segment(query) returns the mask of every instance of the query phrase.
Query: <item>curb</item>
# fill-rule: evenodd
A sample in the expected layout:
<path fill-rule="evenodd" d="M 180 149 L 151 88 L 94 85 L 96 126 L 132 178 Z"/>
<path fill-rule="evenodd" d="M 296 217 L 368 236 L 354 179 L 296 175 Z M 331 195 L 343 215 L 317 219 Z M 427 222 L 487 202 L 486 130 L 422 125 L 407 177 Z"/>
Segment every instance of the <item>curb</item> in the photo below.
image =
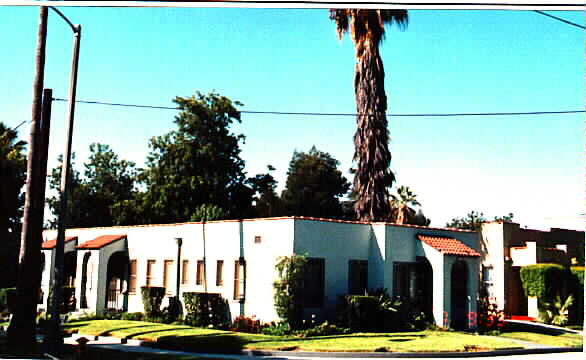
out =
<path fill-rule="evenodd" d="M 466 352 L 415 352 L 411 353 L 389 352 L 324 352 L 280 351 L 248 350 L 243 350 L 240 354 L 250 356 L 265 356 L 278 357 L 289 356 L 313 358 L 317 357 L 324 358 L 453 358 L 486 357 L 520 355 L 543 354 L 574 352 L 582 352 L 582 347 L 556 347 L 554 348 L 522 349 L 496 350 L 492 351 Z"/>

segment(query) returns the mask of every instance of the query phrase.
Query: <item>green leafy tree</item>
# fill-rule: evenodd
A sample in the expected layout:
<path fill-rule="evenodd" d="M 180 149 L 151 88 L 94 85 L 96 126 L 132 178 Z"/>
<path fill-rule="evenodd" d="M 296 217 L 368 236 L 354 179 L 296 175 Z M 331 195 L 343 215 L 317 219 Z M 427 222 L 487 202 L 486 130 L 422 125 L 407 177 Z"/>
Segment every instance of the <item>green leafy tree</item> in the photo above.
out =
<path fill-rule="evenodd" d="M 67 227 L 90 227 L 95 226 L 92 218 L 93 214 L 93 206 L 89 188 L 83 180 L 79 171 L 75 169 L 75 153 L 71 155 L 70 178 L 68 188 Z M 48 221 L 48 228 L 57 229 L 60 212 L 60 200 L 59 195 L 63 160 L 63 156 L 59 155 L 57 159 L 58 165 L 52 169 L 49 178 L 49 188 L 57 192 L 57 194 L 47 198 L 47 203 L 54 218 Z"/>
<path fill-rule="evenodd" d="M 142 175 L 146 186 L 146 192 L 142 198 L 145 215 L 145 221 L 166 223 L 188 221 L 198 206 L 205 204 L 214 205 L 226 211 L 230 218 L 240 218 L 252 210 L 252 190 L 245 185 L 244 161 L 240 157 L 240 144 L 245 138 L 243 134 L 237 135 L 230 132 L 230 125 L 240 121 L 240 113 L 236 108 L 240 103 L 214 93 L 205 95 L 198 92 L 195 96 L 186 98 L 176 97 L 174 101 L 182 112 L 174 119 L 178 129 L 151 139 L 150 144 L 151 150 L 147 158 L 147 167 Z"/>
<path fill-rule="evenodd" d="M 89 147 L 91 155 L 84 165 L 84 177 L 73 166 L 69 188 L 68 211 L 67 227 L 88 227 L 137 224 L 137 219 L 136 199 L 137 193 L 135 189 L 138 172 L 133 162 L 121 159 L 108 145 L 93 143 Z M 50 188 L 60 193 L 62 155 L 58 159 L 60 165 L 53 169 L 49 181 Z M 48 223 L 51 227 L 56 228 L 60 211 L 59 196 L 53 196 L 48 199 L 49 206 L 55 218 Z"/>
<path fill-rule="evenodd" d="M 283 208 L 281 200 L 276 191 L 277 182 L 271 174 L 270 172 L 276 169 L 269 164 L 267 173 L 262 174 L 258 174 L 254 177 L 248 179 L 247 183 L 254 192 L 253 203 L 254 201 L 254 217 L 271 217 L 283 215 Z"/>
<path fill-rule="evenodd" d="M 467 230 L 478 231 L 483 223 L 487 221 L 482 212 L 478 212 L 473 210 L 466 215 L 466 217 L 460 218 L 454 218 L 445 225 L 449 228 L 454 228 Z"/>
<path fill-rule="evenodd" d="M 487 220 L 482 212 L 478 212 L 473 210 L 466 215 L 466 217 L 460 218 L 454 218 L 446 224 L 446 227 L 451 228 L 455 228 L 475 231 L 479 231 L 481 227 L 482 223 L 487 222 Z M 495 216 L 493 221 L 498 221 L 511 222 L 514 216 L 512 212 L 507 215 L 503 216 Z"/>
<path fill-rule="evenodd" d="M 286 187 L 282 194 L 282 198 L 287 214 L 291 215 L 319 217 L 325 218 L 340 217 L 344 214 L 339 198 L 345 195 L 350 188 L 350 184 L 337 167 L 340 163 L 328 153 L 319 151 L 313 146 L 308 153 L 295 151 L 289 165 Z"/>
<path fill-rule="evenodd" d="M 215 205 L 206 204 L 202 204 L 196 208 L 194 213 L 189 221 L 201 222 L 199 221 L 208 221 L 221 220 L 226 218 L 225 211 L 219 207 Z"/>
<path fill-rule="evenodd" d="M 389 139 L 388 125 L 386 116 L 387 106 L 387 98 L 384 86 L 385 73 L 379 47 L 384 37 L 385 31 L 385 24 L 396 24 L 403 28 L 408 23 L 408 14 L 406 10 L 342 9 L 332 9 L 329 17 L 336 22 L 338 35 L 341 37 L 349 31 L 355 46 L 357 60 L 354 83 L 357 108 L 357 130 L 354 136 L 355 147 L 354 160 L 358 163 L 354 180 L 354 188 L 357 194 L 355 209 L 358 218 L 363 221 L 384 220 L 389 214 L 388 194 L 387 189 L 391 187 L 395 179 L 394 174 L 390 171 L 391 154 L 388 147 Z"/>
<path fill-rule="evenodd" d="M 18 243 L 20 238 L 21 226 L 20 218 L 22 218 L 24 202 L 24 194 L 22 190 L 26 180 L 26 169 L 27 167 L 25 151 L 26 142 L 18 140 L 17 132 L 7 127 L 4 123 L 0 122 L 0 236 L 0 263 L 5 265 L 5 269 L 0 276 L 0 288 L 15 286 L 16 277 L 15 277 L 18 259 Z"/>

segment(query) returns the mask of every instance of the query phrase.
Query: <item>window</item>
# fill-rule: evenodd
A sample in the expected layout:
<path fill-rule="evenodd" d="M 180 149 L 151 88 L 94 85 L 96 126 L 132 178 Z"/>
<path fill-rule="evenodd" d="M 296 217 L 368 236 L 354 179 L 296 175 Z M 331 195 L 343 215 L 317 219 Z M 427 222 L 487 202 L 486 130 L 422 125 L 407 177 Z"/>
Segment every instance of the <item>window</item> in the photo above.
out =
<path fill-rule="evenodd" d="M 325 259 L 321 258 L 308 258 L 304 274 L 304 305 L 307 307 L 322 307 L 324 300 L 325 270 Z"/>
<path fill-rule="evenodd" d="M 164 263 L 164 271 L 163 282 L 163 286 L 166 290 L 166 294 L 171 294 L 172 292 L 172 283 L 173 265 L 174 261 L 172 260 L 165 260 Z"/>
<path fill-rule="evenodd" d="M 155 271 L 155 267 L 156 261 L 154 260 L 147 260 L 147 267 L 146 282 L 146 286 L 154 286 L 155 280 L 155 274 L 154 276 Z"/>
<path fill-rule="evenodd" d="M 415 280 L 416 272 L 415 263 L 394 263 L 393 288 L 393 295 L 403 298 L 410 298 L 415 296 Z"/>
<path fill-rule="evenodd" d="M 364 295 L 364 294 L 368 287 L 368 260 L 349 260 L 348 271 L 348 293 L 352 295 Z"/>
<path fill-rule="evenodd" d="M 129 285 L 128 292 L 132 294 L 136 293 L 137 272 L 137 260 L 130 260 L 129 268 Z"/>
<path fill-rule="evenodd" d="M 493 267 L 491 266 L 482 266 L 482 274 L 484 289 L 485 292 L 486 290 L 486 296 L 491 299 L 495 297 L 494 293 L 493 274 Z"/>
<path fill-rule="evenodd" d="M 244 282 L 245 276 L 245 270 L 246 264 L 245 260 L 241 258 L 241 259 L 235 261 L 234 272 L 234 293 L 233 300 L 240 300 L 244 299 L 245 295 L 245 286 Z"/>
<path fill-rule="evenodd" d="M 223 260 L 217 260 L 216 275 L 216 286 L 223 286 Z"/>
<path fill-rule="evenodd" d="M 189 284 L 189 260 L 183 260 L 182 263 L 182 282 L 180 282 L 184 285 Z"/>
<path fill-rule="evenodd" d="M 196 285 L 202 285 L 204 282 L 205 272 L 204 265 L 204 261 L 202 260 L 198 260 L 197 263 L 196 281 Z"/>

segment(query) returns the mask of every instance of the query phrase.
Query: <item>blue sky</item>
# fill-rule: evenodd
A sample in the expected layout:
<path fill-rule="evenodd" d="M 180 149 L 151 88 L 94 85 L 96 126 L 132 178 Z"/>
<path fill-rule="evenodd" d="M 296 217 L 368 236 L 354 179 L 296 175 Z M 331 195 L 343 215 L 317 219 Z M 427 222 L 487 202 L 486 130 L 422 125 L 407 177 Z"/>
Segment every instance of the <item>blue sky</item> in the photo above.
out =
<path fill-rule="evenodd" d="M 77 99 L 125 103 L 172 106 L 171 98 L 214 90 L 244 104 L 241 110 L 355 113 L 353 81 L 355 60 L 353 44 L 348 37 L 339 40 L 327 10 L 303 9 L 177 9 L 65 8 L 60 9 L 74 22 L 83 26 Z M 385 82 L 391 113 L 438 113 L 584 110 L 584 31 L 530 11 L 411 10 L 407 31 L 389 28 L 381 50 L 386 72 Z M 522 225 L 538 226 L 548 217 L 577 215 L 584 212 L 584 114 L 563 115 L 478 117 L 390 117 L 392 166 L 400 185 L 409 185 L 418 195 L 424 212 L 437 227 L 472 210 L 483 211 L 489 218 L 511 212 Z M 233 131 L 247 135 L 241 150 L 249 176 L 265 171 L 267 163 L 275 166 L 280 188 L 284 186 L 288 164 L 295 149 L 305 151 L 313 145 L 338 159 L 345 174 L 352 165 L 354 117 L 286 116 L 243 114 L 241 123 Z M 107 143 L 122 157 L 142 164 L 148 152 L 148 139 L 173 129 L 174 111 L 119 108 L 78 104 L 73 146 L 79 165 L 88 157 L 90 142 Z M 30 118 L 38 10 L 34 7 L 0 7 L 0 29 L 3 52 L 0 74 L 0 121 L 14 125 Z M 50 13 L 45 84 L 54 90 L 54 97 L 67 98 L 68 91 L 72 37 L 70 28 L 54 13 Z M 55 166 L 57 154 L 63 153 L 66 102 L 53 104 L 50 167 Z M 554 12 L 559 16 L 583 25 L 583 12 Z M 28 138 L 29 126 L 19 128 L 22 138 Z"/>

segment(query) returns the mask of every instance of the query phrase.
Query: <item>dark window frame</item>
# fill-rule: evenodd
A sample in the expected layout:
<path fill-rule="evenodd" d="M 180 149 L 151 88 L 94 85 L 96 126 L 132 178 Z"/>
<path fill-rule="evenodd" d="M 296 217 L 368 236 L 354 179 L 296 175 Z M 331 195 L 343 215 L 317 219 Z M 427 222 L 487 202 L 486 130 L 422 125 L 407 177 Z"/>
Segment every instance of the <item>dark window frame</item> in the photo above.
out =
<path fill-rule="evenodd" d="M 348 262 L 348 295 L 364 295 L 366 290 L 368 289 L 368 260 L 360 260 L 350 259 Z"/>
<path fill-rule="evenodd" d="M 325 258 L 307 258 L 307 262 L 304 273 L 304 279 L 303 302 L 305 307 L 323 307 L 325 296 Z"/>

